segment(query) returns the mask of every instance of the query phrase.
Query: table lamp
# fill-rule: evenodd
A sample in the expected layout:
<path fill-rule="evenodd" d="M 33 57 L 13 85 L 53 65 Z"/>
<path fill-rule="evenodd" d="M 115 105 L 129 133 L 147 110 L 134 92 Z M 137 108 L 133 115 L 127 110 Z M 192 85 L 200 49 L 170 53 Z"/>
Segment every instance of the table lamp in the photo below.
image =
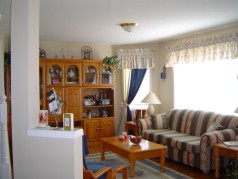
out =
<path fill-rule="evenodd" d="M 145 98 L 140 102 L 145 103 L 149 103 L 148 113 L 151 115 L 153 115 L 155 112 L 154 106 L 152 105 L 157 104 L 161 104 L 160 100 L 158 98 L 155 94 L 156 93 L 150 92 L 149 92 Z"/>

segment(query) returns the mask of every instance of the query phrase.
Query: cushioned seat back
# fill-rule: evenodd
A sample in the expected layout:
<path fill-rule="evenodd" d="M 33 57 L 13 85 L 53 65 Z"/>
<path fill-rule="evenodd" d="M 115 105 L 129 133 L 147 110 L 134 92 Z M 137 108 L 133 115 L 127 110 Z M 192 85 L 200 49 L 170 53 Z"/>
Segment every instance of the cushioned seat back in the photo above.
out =
<path fill-rule="evenodd" d="M 173 109 L 168 112 L 168 121 L 169 127 L 172 131 L 173 130 L 191 135 L 198 136 L 200 136 L 205 133 L 208 127 L 215 121 L 221 121 L 221 115 L 217 113 L 199 110 L 181 109 Z"/>
<path fill-rule="evenodd" d="M 169 129 L 179 132 L 186 133 L 186 128 L 189 115 L 189 112 L 192 110 L 184 109 L 174 109 L 170 110 L 167 114 L 168 122 Z"/>
<path fill-rule="evenodd" d="M 216 122 L 220 122 L 221 120 L 221 115 L 218 113 L 206 111 L 198 110 L 191 110 L 189 114 L 189 119 L 187 125 L 187 129 L 186 133 L 190 135 L 197 136 L 201 136 L 206 132 L 210 125 L 214 123 L 216 120 Z"/>
<path fill-rule="evenodd" d="M 222 121 L 221 119 L 220 123 L 223 127 L 223 129 L 234 128 L 238 128 L 238 114 L 233 114 L 235 115 L 222 115 Z"/>

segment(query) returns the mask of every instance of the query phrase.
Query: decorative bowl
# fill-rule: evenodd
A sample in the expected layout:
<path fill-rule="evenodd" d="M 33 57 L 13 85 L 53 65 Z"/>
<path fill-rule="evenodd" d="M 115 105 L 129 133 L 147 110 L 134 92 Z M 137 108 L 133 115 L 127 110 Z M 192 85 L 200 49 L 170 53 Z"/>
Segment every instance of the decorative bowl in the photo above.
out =
<path fill-rule="evenodd" d="M 131 135 L 130 138 L 130 142 L 136 145 L 140 144 L 141 140 L 141 136 L 135 136 Z"/>

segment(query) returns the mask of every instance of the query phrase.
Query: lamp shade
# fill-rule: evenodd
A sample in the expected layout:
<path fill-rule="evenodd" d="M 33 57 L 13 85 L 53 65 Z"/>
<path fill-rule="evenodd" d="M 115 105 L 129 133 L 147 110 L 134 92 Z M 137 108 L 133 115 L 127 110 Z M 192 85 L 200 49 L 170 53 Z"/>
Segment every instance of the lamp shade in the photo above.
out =
<path fill-rule="evenodd" d="M 158 98 L 155 94 L 156 93 L 150 92 L 149 92 L 146 97 L 142 100 L 142 103 L 157 104 L 161 104 L 160 100 Z"/>

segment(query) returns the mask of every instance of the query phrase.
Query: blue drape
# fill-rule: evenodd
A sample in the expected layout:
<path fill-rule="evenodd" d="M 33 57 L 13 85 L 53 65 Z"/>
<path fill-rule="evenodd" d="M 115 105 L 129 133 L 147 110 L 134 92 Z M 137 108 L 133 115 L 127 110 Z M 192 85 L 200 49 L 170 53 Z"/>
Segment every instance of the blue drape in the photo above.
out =
<path fill-rule="evenodd" d="M 147 69 L 132 69 L 131 76 L 130 86 L 127 102 L 127 104 L 130 104 L 133 100 L 137 93 L 140 87 Z M 131 112 L 129 106 L 127 106 L 127 121 L 132 121 L 132 117 Z"/>

